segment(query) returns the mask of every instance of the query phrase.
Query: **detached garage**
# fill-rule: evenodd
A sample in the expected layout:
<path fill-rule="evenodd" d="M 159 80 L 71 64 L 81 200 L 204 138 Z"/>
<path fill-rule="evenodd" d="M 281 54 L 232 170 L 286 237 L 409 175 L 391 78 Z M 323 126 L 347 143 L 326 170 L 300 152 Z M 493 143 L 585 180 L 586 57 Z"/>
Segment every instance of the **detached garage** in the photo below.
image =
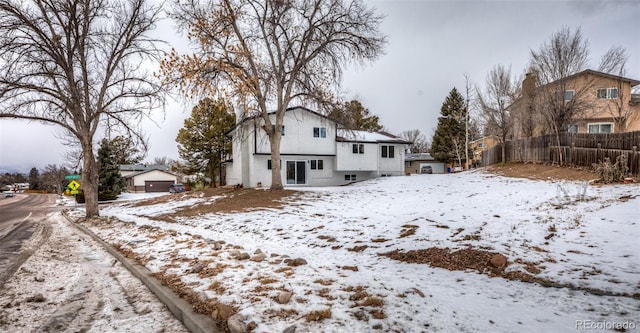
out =
<path fill-rule="evenodd" d="M 178 176 L 167 171 L 156 169 L 152 169 L 148 170 L 131 173 L 123 177 L 127 180 L 127 188 L 129 192 L 169 192 L 170 185 L 178 182 Z"/>
<path fill-rule="evenodd" d="M 172 181 L 160 181 L 155 180 L 151 181 L 145 181 L 145 192 L 168 192 L 169 190 L 170 185 L 174 184 L 176 182 Z"/>
<path fill-rule="evenodd" d="M 440 174 L 445 173 L 445 166 L 443 162 L 439 162 L 434 159 L 429 153 L 413 153 L 405 155 L 405 174 L 420 174 L 421 167 L 428 166 L 432 166 L 432 172 Z"/>

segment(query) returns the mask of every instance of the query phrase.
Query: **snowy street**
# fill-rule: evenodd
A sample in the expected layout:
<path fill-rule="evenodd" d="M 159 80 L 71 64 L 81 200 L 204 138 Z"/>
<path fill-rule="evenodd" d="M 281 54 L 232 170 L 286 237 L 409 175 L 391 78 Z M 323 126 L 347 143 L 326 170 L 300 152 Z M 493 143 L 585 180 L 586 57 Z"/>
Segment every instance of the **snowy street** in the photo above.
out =
<path fill-rule="evenodd" d="M 47 220 L 39 225 L 39 230 L 22 250 L 34 252 L 5 284 L 0 295 L 0 332 L 188 332 L 182 325 L 146 287 L 92 239 L 72 226 L 60 212 L 49 214 Z"/>

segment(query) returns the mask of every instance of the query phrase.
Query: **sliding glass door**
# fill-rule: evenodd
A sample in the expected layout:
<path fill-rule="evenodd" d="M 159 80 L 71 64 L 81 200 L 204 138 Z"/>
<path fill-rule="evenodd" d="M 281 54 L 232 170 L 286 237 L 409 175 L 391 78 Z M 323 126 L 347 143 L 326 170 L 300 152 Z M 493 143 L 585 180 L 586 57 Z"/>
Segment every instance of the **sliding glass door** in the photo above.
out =
<path fill-rule="evenodd" d="M 286 161 L 286 184 L 306 184 L 306 161 Z"/>

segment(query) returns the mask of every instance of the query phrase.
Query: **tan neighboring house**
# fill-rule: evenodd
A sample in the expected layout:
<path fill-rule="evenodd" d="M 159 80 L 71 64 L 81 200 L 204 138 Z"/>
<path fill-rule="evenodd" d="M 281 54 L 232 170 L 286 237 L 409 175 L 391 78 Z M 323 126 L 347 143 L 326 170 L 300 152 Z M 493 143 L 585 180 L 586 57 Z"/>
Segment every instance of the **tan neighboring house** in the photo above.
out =
<path fill-rule="evenodd" d="M 497 136 L 487 136 L 474 140 L 469 143 L 471 148 L 473 152 L 472 161 L 472 165 L 481 165 L 482 161 L 482 152 L 489 149 L 494 147 L 500 142 Z"/>
<path fill-rule="evenodd" d="M 168 167 L 160 165 L 149 165 L 139 164 L 135 165 L 120 165 L 120 175 L 127 180 L 127 190 L 130 192 L 169 192 L 169 186 L 179 182 L 179 176 L 168 171 Z"/>
<path fill-rule="evenodd" d="M 557 89 L 556 95 L 567 103 L 573 103 L 578 106 L 578 110 L 568 124 L 567 131 L 577 133 L 616 133 L 640 130 L 640 95 L 630 93 L 633 87 L 640 85 L 640 81 L 628 78 L 591 70 L 586 70 L 567 77 L 562 83 L 553 82 L 544 86 L 544 89 Z M 514 138 L 530 137 L 552 132 L 546 126 L 545 120 L 539 112 L 539 103 L 544 103 L 544 99 L 540 98 L 542 87 L 536 87 L 535 74 L 528 73 L 522 84 L 522 97 L 517 100 L 509 107 L 514 117 Z"/>

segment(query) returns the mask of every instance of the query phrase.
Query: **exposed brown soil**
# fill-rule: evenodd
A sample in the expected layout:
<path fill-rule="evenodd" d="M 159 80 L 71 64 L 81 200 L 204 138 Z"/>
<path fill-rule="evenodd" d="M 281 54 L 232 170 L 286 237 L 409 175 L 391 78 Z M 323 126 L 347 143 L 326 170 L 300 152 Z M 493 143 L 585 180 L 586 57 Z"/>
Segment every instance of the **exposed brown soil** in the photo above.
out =
<path fill-rule="evenodd" d="M 140 206 L 153 205 L 176 200 L 186 200 L 198 197 L 217 197 L 214 204 L 200 204 L 189 207 L 182 207 L 174 214 L 165 215 L 162 219 L 172 220 L 177 216 L 194 216 L 211 213 L 224 213 L 246 211 L 261 209 L 274 208 L 279 209 L 283 207 L 286 201 L 289 202 L 294 201 L 301 192 L 290 190 L 284 190 L 276 191 L 257 189 L 237 189 L 226 187 L 217 187 L 203 190 L 163 196 L 145 200 L 135 204 L 135 206 Z"/>
<path fill-rule="evenodd" d="M 540 270 L 536 264 L 519 259 L 515 262 L 524 265 L 528 273 L 520 271 L 506 271 L 502 268 L 496 267 L 491 264 L 491 258 L 498 253 L 470 248 L 453 251 L 448 248 L 436 248 L 434 247 L 420 250 L 412 250 L 405 252 L 398 250 L 385 253 L 379 253 L 378 255 L 388 257 L 392 259 L 410 263 L 425 264 L 436 267 L 452 270 L 474 270 L 479 273 L 486 274 L 493 277 L 501 277 L 510 280 L 514 280 L 531 283 L 536 283 L 545 287 L 565 288 L 583 291 L 596 295 L 617 296 L 631 297 L 635 299 L 640 299 L 640 293 L 631 294 L 627 293 L 618 293 L 592 288 L 578 287 L 568 283 L 558 283 L 551 280 L 535 276 Z"/>
<path fill-rule="evenodd" d="M 483 250 L 479 250 L 470 248 L 453 251 L 448 248 L 439 248 L 433 247 L 420 250 L 411 250 L 403 253 L 399 250 L 378 254 L 397 260 L 410 263 L 428 264 L 434 267 L 444 268 L 450 270 L 464 270 L 471 269 L 481 273 L 488 273 L 491 275 L 501 275 L 501 270 L 492 266 L 490 262 L 492 257 L 498 253 Z"/>
<path fill-rule="evenodd" d="M 593 171 L 587 168 L 569 167 L 563 167 L 551 165 L 534 163 L 507 163 L 489 166 L 485 169 L 489 172 L 508 177 L 535 179 L 538 180 L 556 180 L 587 181 L 599 178 Z"/>

